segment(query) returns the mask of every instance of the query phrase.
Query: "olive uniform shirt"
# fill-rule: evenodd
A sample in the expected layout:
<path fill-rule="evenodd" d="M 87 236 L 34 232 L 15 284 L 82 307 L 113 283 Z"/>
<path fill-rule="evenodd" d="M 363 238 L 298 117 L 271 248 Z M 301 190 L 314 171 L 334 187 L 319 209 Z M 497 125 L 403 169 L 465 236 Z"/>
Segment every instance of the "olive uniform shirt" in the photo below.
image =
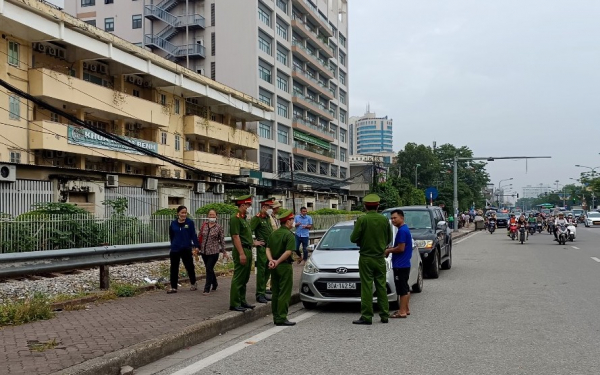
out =
<path fill-rule="evenodd" d="M 241 242 L 243 248 L 251 248 L 253 245 L 252 231 L 244 215 L 239 212 L 231 216 L 230 221 L 230 236 L 239 235 Z"/>
<path fill-rule="evenodd" d="M 293 233 L 286 227 L 281 227 L 271 234 L 268 240 L 267 246 L 270 250 L 273 260 L 277 260 L 287 251 L 295 251 L 295 237 Z M 286 259 L 286 263 L 294 263 L 291 256 Z"/>
<path fill-rule="evenodd" d="M 255 235 L 257 240 L 266 242 L 273 231 L 270 220 L 270 216 L 266 214 L 258 213 L 257 215 L 252 218 L 250 222 L 250 226 Z"/>
<path fill-rule="evenodd" d="M 359 254 L 362 256 L 379 258 L 384 256 L 385 250 L 392 240 L 392 233 L 388 219 L 384 216 L 374 211 L 369 211 L 368 213 L 359 217 L 356 222 L 350 239 L 352 243 L 356 243 L 360 248 Z"/>

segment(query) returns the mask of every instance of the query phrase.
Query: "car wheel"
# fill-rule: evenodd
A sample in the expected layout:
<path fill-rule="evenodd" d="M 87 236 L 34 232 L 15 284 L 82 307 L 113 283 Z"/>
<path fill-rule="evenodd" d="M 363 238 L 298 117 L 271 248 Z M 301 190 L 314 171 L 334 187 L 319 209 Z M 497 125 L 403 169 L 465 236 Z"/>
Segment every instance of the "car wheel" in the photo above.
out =
<path fill-rule="evenodd" d="M 312 310 L 316 308 L 318 304 L 317 302 L 312 302 L 302 301 L 302 303 L 305 309 L 310 310 Z"/>
<path fill-rule="evenodd" d="M 427 273 L 428 277 L 431 278 L 435 279 L 439 278 L 440 269 L 439 254 L 437 248 L 434 252 L 434 256 L 432 260 L 432 262 Z"/>
<path fill-rule="evenodd" d="M 451 269 L 452 265 L 452 250 L 453 249 L 449 248 L 448 253 L 448 259 L 441 264 L 441 268 L 444 270 L 448 270 Z"/>
<path fill-rule="evenodd" d="M 423 288 L 423 283 L 424 285 L 423 278 L 423 268 L 421 264 L 419 267 L 418 274 L 418 276 L 417 283 L 412 286 L 412 293 L 418 293 L 422 292 Z"/>

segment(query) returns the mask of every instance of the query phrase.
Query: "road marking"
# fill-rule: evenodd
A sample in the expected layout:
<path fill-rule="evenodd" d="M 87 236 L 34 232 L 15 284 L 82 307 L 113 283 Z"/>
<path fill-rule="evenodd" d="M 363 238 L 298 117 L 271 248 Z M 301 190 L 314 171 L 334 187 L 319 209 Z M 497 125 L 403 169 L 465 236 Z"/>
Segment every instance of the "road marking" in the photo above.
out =
<path fill-rule="evenodd" d="M 223 350 L 203 359 L 188 366 L 172 374 L 173 375 L 191 375 L 240 351 L 249 346 L 251 346 L 265 339 L 290 327 L 280 326 L 275 326 L 250 338 L 235 344 Z M 290 320 L 297 323 L 307 319 L 319 313 L 315 311 L 316 312 L 308 312 Z"/>
<path fill-rule="evenodd" d="M 600 263 L 600 259 L 596 257 L 591 257 L 591 259 L 595 260 L 595 261 Z"/>
<path fill-rule="evenodd" d="M 579 248 L 574 246 L 570 246 L 574 249 L 580 250 L 579 249 Z"/>
<path fill-rule="evenodd" d="M 462 242 L 473 237 L 474 236 L 482 232 L 475 232 L 475 233 L 468 235 L 454 242 L 453 243 L 453 244 L 457 244 Z"/>

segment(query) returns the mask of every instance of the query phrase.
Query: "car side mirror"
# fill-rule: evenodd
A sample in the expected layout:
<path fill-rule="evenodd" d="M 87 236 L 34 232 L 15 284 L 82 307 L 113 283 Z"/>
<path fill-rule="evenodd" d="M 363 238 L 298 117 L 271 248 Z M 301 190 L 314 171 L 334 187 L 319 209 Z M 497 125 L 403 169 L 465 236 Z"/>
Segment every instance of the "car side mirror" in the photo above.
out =
<path fill-rule="evenodd" d="M 445 229 L 445 228 L 447 224 L 445 221 L 439 221 L 436 227 L 439 230 Z"/>

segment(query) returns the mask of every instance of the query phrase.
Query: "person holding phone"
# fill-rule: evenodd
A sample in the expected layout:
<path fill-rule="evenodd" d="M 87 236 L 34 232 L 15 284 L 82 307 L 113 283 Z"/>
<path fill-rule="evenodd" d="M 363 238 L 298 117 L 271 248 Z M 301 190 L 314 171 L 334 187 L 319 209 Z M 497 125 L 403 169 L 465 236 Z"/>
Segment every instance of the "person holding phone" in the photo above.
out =
<path fill-rule="evenodd" d="M 307 207 L 301 207 L 300 214 L 295 216 L 295 221 L 294 225 L 296 229 L 295 237 L 296 239 L 296 253 L 300 258 L 298 263 L 304 263 L 308 258 L 309 232 L 313 225 L 313 220 L 311 216 L 307 214 Z M 302 244 L 303 250 L 300 254 L 300 247 Z"/>

